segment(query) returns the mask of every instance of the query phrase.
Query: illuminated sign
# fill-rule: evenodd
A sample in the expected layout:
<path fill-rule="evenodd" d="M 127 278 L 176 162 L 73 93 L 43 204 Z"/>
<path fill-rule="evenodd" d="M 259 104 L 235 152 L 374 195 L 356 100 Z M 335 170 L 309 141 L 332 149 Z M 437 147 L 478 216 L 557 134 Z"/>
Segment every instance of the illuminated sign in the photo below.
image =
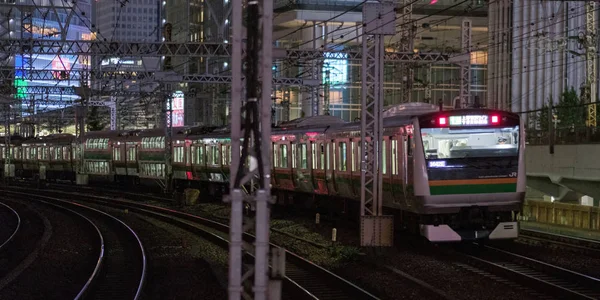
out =
<path fill-rule="evenodd" d="M 449 119 L 449 125 L 452 126 L 474 126 L 487 125 L 489 124 L 487 115 L 467 115 L 465 116 L 450 116 Z"/>
<path fill-rule="evenodd" d="M 172 126 L 175 127 L 180 127 L 184 126 L 184 95 L 182 91 L 177 91 L 172 94 L 171 102 L 172 118 Z"/>
<path fill-rule="evenodd" d="M 446 161 L 429 161 L 428 163 L 429 167 L 434 168 L 439 168 L 446 167 Z"/>
<path fill-rule="evenodd" d="M 117 64 L 124 65 L 133 65 L 135 64 L 134 60 L 121 60 L 120 58 L 112 57 L 114 58 L 105 59 L 101 61 L 101 65 L 103 66 L 110 65 L 119 65 Z"/>
<path fill-rule="evenodd" d="M 324 63 L 322 70 L 323 76 L 323 84 L 327 84 L 326 72 L 329 71 L 329 83 L 332 85 L 337 85 L 346 84 L 348 80 L 348 60 L 340 59 L 327 59 L 327 57 L 341 56 L 347 58 L 348 54 L 332 53 L 328 52 L 324 54 L 325 58 Z"/>

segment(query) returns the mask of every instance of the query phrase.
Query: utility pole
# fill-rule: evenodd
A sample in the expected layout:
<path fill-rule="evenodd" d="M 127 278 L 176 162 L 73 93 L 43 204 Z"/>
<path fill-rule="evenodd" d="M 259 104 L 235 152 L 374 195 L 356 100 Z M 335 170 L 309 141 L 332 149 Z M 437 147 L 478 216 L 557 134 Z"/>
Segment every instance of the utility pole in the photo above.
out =
<path fill-rule="evenodd" d="M 285 270 L 285 252 L 282 248 L 273 250 L 271 279 L 269 282 L 269 238 L 271 193 L 270 189 L 271 173 L 271 150 L 272 58 L 272 26 L 273 0 L 247 1 L 247 31 L 245 72 L 246 86 L 246 101 L 242 101 L 243 90 L 242 85 L 242 0 L 232 0 L 232 38 L 231 143 L 232 157 L 230 169 L 230 195 L 224 200 L 231 203 L 229 265 L 229 300 L 236 300 L 243 298 L 265 299 L 280 299 L 281 285 Z M 244 230 L 254 227 L 256 239 L 254 245 L 244 244 L 242 237 Z M 248 202 L 256 211 L 255 219 L 244 222 L 243 210 L 244 202 Z M 254 266 L 243 263 L 243 252 L 254 252 Z M 247 186 L 254 180 L 258 180 L 258 189 L 248 191 Z M 258 89 L 260 75 L 262 75 L 261 94 Z M 262 2 L 262 14 L 258 4 Z M 254 278 L 253 286 L 249 281 Z M 258 25 L 262 23 L 262 31 Z"/>
<path fill-rule="evenodd" d="M 393 216 L 384 216 L 382 209 L 382 149 L 383 121 L 381 117 L 383 102 L 384 35 L 395 35 L 395 6 L 393 2 L 380 2 L 370 1 L 363 4 L 363 31 L 362 45 L 363 51 L 361 72 L 362 82 L 361 140 L 361 246 L 393 246 Z"/>

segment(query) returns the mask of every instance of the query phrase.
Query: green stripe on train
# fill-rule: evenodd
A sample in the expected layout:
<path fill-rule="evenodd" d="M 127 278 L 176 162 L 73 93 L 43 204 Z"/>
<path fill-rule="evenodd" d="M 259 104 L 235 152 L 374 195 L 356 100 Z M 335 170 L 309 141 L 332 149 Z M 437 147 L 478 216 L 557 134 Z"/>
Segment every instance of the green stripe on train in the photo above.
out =
<path fill-rule="evenodd" d="M 430 186 L 430 191 L 431 195 L 463 194 L 474 194 L 495 193 L 499 193 L 516 192 L 516 183 L 506 183 L 502 184 L 486 184 L 464 185 L 458 185 L 436 186 Z"/>

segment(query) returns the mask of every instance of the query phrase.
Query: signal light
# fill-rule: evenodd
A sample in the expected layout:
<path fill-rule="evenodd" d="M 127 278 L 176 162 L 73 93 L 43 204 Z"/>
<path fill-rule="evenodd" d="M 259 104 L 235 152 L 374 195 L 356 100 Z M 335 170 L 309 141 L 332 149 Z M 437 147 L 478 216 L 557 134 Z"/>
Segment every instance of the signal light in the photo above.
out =
<path fill-rule="evenodd" d="M 491 123 L 494 124 L 498 124 L 499 122 L 499 116 L 494 115 L 492 116 L 491 117 Z"/>
<path fill-rule="evenodd" d="M 438 125 L 447 125 L 447 119 L 444 117 L 440 117 L 438 121 Z"/>

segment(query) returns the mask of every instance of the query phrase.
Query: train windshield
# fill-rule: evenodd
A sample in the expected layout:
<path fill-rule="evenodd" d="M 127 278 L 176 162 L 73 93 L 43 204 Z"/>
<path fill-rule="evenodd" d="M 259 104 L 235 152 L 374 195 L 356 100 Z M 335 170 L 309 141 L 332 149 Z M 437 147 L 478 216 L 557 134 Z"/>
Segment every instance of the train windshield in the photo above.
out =
<path fill-rule="evenodd" d="M 422 128 L 421 131 L 422 141 L 426 160 L 462 158 L 503 157 L 515 157 L 518 155 L 519 141 L 519 125 L 514 126 L 489 128 Z"/>

